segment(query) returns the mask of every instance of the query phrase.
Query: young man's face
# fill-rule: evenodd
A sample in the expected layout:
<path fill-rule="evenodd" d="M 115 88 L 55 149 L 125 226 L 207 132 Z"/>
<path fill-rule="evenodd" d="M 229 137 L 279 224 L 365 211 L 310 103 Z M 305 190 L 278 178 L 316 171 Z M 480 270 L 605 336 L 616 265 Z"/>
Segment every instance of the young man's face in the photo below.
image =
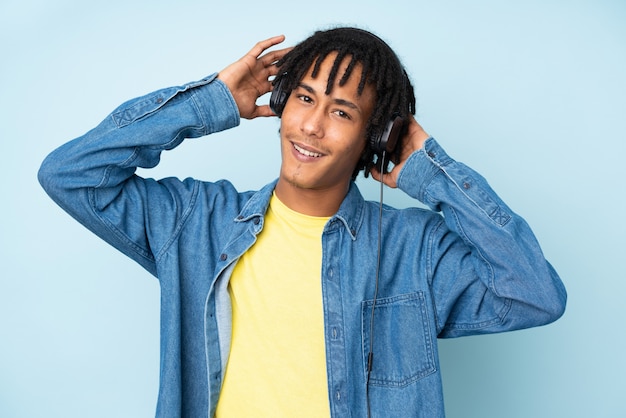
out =
<path fill-rule="evenodd" d="M 348 81 L 342 86 L 337 85 L 350 60 L 346 58 L 340 66 L 335 84 L 329 96 L 325 94 L 327 80 L 337 53 L 333 53 L 326 57 L 321 66 L 316 78 L 311 78 L 311 67 L 296 88 L 291 92 L 282 114 L 281 133 L 282 166 L 279 181 L 286 181 L 290 186 L 302 189 L 346 191 L 353 172 L 366 144 L 366 127 L 375 103 L 375 92 L 372 86 L 366 85 L 361 95 L 357 94 L 361 75 L 360 65 L 354 69 Z"/>

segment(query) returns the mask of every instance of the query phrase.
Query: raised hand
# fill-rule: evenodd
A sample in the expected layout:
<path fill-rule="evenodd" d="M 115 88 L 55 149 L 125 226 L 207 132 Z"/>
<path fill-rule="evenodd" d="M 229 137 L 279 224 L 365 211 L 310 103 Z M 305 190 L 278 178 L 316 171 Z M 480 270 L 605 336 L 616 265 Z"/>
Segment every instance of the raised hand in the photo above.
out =
<path fill-rule="evenodd" d="M 409 156 L 414 152 L 422 148 L 424 143 L 429 136 L 411 114 L 408 116 L 406 135 L 401 139 L 400 148 L 397 156 L 393 162 L 395 165 L 391 171 L 383 176 L 382 177 L 380 172 L 376 167 L 372 168 L 371 174 L 374 179 L 379 181 L 383 180 L 384 184 L 392 188 L 396 188 L 399 174 Z"/>
<path fill-rule="evenodd" d="M 267 105 L 258 106 L 256 102 L 258 98 L 272 90 L 270 78 L 278 73 L 275 63 L 291 50 L 291 47 L 264 53 L 270 48 L 284 41 L 285 37 L 280 35 L 259 42 L 244 56 L 218 73 L 218 78 L 224 82 L 230 90 L 237 104 L 241 118 L 250 119 L 275 115 Z"/>

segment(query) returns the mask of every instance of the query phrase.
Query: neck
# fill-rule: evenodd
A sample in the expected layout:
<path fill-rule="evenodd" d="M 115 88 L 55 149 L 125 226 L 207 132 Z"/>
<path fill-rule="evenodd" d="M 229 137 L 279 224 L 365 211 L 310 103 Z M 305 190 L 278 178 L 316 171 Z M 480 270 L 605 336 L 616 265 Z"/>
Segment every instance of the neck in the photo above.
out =
<path fill-rule="evenodd" d="M 349 189 L 350 181 L 345 186 L 329 189 L 305 189 L 289 183 L 285 180 L 279 178 L 275 190 L 276 195 L 284 205 L 292 210 L 305 215 L 320 217 L 331 217 L 337 212 Z"/>

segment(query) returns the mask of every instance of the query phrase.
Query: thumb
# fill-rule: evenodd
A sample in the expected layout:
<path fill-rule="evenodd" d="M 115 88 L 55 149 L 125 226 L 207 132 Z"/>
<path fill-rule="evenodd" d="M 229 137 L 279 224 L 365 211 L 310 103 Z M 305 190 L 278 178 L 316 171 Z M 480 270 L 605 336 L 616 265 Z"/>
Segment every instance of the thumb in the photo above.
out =
<path fill-rule="evenodd" d="M 269 105 L 260 105 L 262 106 L 257 106 L 254 113 L 254 117 L 273 117 L 277 116 L 271 109 Z"/>
<path fill-rule="evenodd" d="M 370 172 L 375 181 L 382 182 L 387 186 L 391 188 L 397 188 L 397 177 L 399 170 L 398 166 L 395 166 L 387 173 L 382 174 L 378 167 L 373 167 Z"/>

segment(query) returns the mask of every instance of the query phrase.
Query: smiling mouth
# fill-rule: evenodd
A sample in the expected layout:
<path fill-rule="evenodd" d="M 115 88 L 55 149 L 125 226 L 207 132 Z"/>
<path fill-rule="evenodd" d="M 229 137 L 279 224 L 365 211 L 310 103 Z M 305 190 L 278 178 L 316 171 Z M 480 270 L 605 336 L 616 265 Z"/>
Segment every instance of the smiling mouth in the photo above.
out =
<path fill-rule="evenodd" d="M 305 156 L 310 157 L 318 158 L 323 156 L 323 154 L 310 151 L 307 150 L 301 147 L 294 143 L 293 146 L 296 150 L 296 151 Z"/>

